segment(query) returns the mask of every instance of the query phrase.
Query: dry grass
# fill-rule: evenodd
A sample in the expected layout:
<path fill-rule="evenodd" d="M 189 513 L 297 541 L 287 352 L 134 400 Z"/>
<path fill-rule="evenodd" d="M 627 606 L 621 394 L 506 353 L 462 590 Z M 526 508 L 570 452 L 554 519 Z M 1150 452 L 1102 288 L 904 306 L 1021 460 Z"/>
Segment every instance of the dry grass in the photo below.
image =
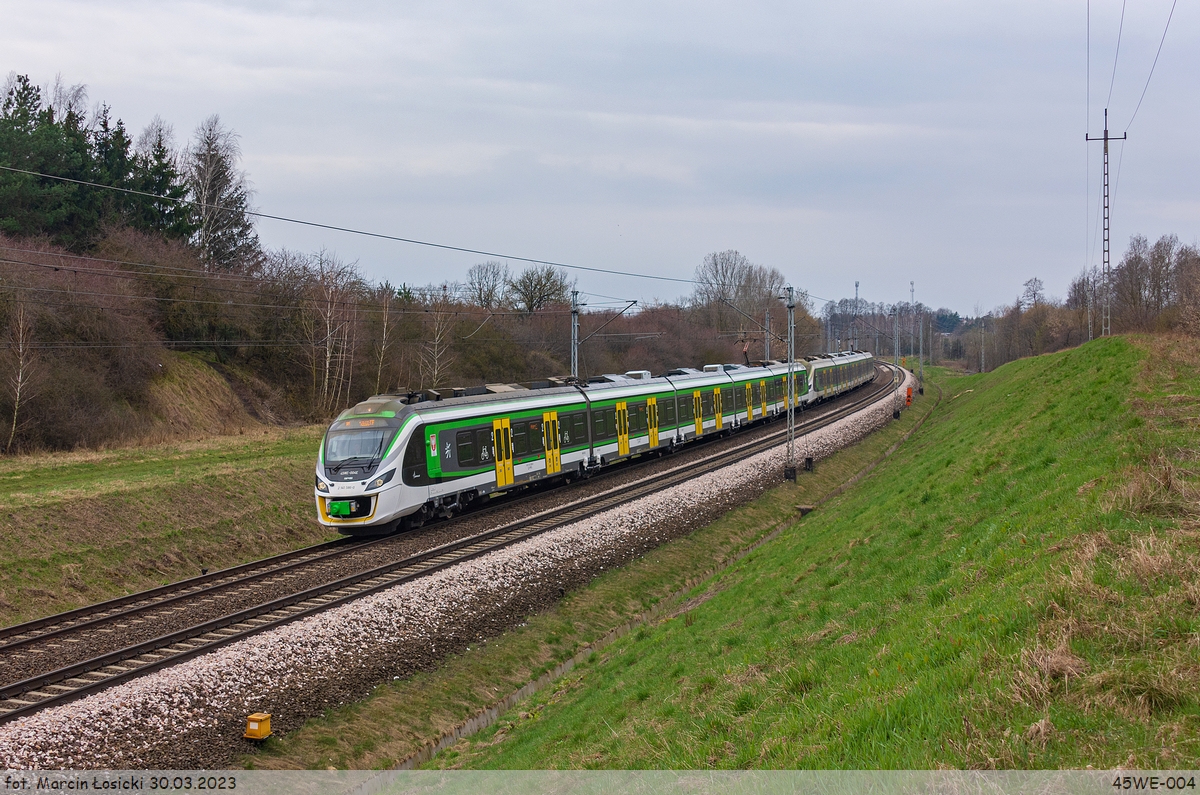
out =
<path fill-rule="evenodd" d="M 1044 748 L 1055 730 L 1053 724 L 1047 715 L 1040 720 L 1030 725 L 1024 733 L 1024 736 L 1026 740 L 1042 748 Z"/>
<path fill-rule="evenodd" d="M 1044 710 L 1059 699 L 1086 710 L 1108 709 L 1142 722 L 1196 700 L 1200 689 L 1200 635 L 1195 630 L 1200 598 L 1200 475 L 1191 467 L 1200 457 L 1191 441 L 1200 416 L 1200 397 L 1186 393 L 1196 383 L 1179 384 L 1179 374 L 1200 369 L 1200 346 L 1190 341 L 1163 336 L 1138 340 L 1150 353 L 1138 377 L 1138 394 L 1131 402 L 1143 425 L 1132 441 L 1141 455 L 1108 483 L 1099 498 L 1102 509 L 1136 519 L 1146 529 L 1122 535 L 1099 530 L 1081 534 L 1064 546 L 1070 553 L 1033 645 L 1023 651 L 1012 675 L 1011 694 L 1014 700 Z M 1052 729 L 1048 717 L 1028 728 L 1025 739 L 1044 746 Z M 1100 485 L 1094 480 L 1079 489 L 1081 495 Z"/>
<path fill-rule="evenodd" d="M 1121 510 L 1129 514 L 1168 517 L 1200 516 L 1200 490 L 1196 481 L 1198 472 L 1180 467 L 1177 462 L 1162 452 L 1155 452 L 1145 461 L 1126 469 L 1122 474 L 1119 484 L 1105 495 L 1102 503 L 1107 510 Z"/>

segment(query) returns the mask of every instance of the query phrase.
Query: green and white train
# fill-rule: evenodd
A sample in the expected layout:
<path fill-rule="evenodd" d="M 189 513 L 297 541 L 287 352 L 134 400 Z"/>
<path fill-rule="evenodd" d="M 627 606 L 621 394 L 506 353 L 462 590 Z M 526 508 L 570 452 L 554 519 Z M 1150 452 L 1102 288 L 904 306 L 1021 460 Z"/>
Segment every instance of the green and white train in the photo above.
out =
<path fill-rule="evenodd" d="M 550 478 L 567 481 L 640 454 L 673 449 L 698 438 L 723 433 L 786 414 L 788 365 L 772 362 L 767 366 L 709 365 L 701 371 L 684 367 L 654 378 L 647 370 L 602 376 L 583 383 L 529 389 L 505 387 L 503 391 L 430 401 L 426 394 L 374 396 L 343 412 L 326 432 L 317 459 L 315 496 L 319 522 L 350 535 L 378 534 L 418 525 L 435 516 L 450 516 L 484 496 Z M 870 353 L 850 352 L 808 357 L 795 363 L 795 395 L 799 408 L 850 390 L 874 378 L 874 359 Z"/>

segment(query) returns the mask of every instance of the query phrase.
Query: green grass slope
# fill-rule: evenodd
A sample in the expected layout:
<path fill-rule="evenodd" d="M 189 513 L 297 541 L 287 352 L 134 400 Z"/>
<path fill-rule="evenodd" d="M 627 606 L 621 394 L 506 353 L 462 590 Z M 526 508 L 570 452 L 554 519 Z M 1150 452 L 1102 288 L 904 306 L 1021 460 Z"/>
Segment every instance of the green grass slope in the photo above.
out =
<path fill-rule="evenodd" d="M 481 734 L 435 758 L 434 766 L 505 768 L 972 767 L 1195 767 L 1200 748 L 1197 537 L 1192 522 L 1196 452 L 1197 356 L 1194 341 L 1106 339 L 1060 354 L 1018 361 L 983 376 L 935 378 L 945 391 L 941 406 L 902 450 L 857 487 L 787 529 L 782 536 L 694 592 L 696 607 L 625 638 Z"/>
<path fill-rule="evenodd" d="M 316 522 L 312 494 L 313 468 L 322 427 L 286 430 L 272 429 L 204 440 L 115 450 L 21 456 L 0 460 L 0 523 L 0 625 L 7 625 L 199 574 L 202 568 L 218 569 L 337 536 Z"/>

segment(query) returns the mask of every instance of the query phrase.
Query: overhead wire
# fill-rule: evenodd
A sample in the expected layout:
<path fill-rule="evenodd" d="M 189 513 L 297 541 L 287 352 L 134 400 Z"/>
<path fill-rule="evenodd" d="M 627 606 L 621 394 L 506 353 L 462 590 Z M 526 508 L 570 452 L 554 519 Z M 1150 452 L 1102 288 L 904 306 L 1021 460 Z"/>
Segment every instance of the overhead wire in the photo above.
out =
<path fill-rule="evenodd" d="M 203 339 L 195 340 L 164 340 L 109 341 L 101 342 L 73 341 L 44 341 L 27 343 L 29 347 L 46 350 L 83 349 L 112 349 L 158 347 L 172 348 L 176 346 L 199 347 L 256 347 L 261 348 L 284 347 L 322 347 L 325 341 L 293 341 L 287 340 L 277 341 Z M 481 338 L 477 341 L 511 343 L 530 346 L 544 346 L 543 342 L 535 340 L 524 341 L 505 337 Z M 419 346 L 426 343 L 421 340 L 389 340 L 389 345 Z M 16 343 L 0 340 L 0 349 L 14 347 Z"/>
<path fill-rule="evenodd" d="M 108 293 L 36 286 L 8 284 L 2 287 L 9 289 L 55 293 L 93 297 L 107 297 L 164 302 L 266 309 L 297 309 L 295 305 L 238 302 L 122 293 Z M 393 307 L 386 309 L 364 301 L 325 300 L 305 297 L 296 297 L 297 302 L 309 302 L 327 306 L 337 306 L 366 312 L 421 315 L 439 311 L 431 308 L 411 309 Z M 552 310 L 539 309 L 531 313 L 517 310 L 492 312 L 496 315 L 513 316 L 548 315 L 570 315 L 570 309 Z M 76 270 L 68 267 L 55 266 L 4 257 L 0 257 L 0 263 L 16 264 L 70 271 Z M 88 275 L 108 276 L 138 280 L 136 275 L 94 272 Z M 453 314 L 469 314 L 473 311 L 465 307 L 460 309 L 445 310 Z"/>
<path fill-rule="evenodd" d="M 426 247 L 535 264 L 592 272 L 679 283 L 696 284 L 700 282 L 692 279 L 638 273 L 578 265 L 550 260 L 514 255 L 381 233 L 248 210 L 237 210 L 249 216 L 271 220 Z M 112 186 L 1 165 L 2 170 L 135 195 L 221 210 L 231 210 L 219 205 L 174 198 L 132 189 Z"/>
<path fill-rule="evenodd" d="M 1090 200 L 1091 196 L 1090 179 L 1090 148 L 1087 144 L 1086 138 L 1090 130 L 1090 0 L 1086 0 L 1085 47 L 1085 143 L 1085 242 L 1085 273 L 1091 266 L 1091 241 L 1089 241 L 1090 223 Z"/>
<path fill-rule="evenodd" d="M 1106 109 L 1111 103 L 1111 98 L 1115 82 L 1115 78 L 1123 29 L 1123 23 L 1126 6 L 1126 0 L 1122 0 L 1122 7 L 1119 27 L 1116 48 L 1114 55 L 1114 61 L 1112 75 L 1108 97 L 1106 101 Z"/>
<path fill-rule="evenodd" d="M 1126 133 L 1135 119 L 1146 94 L 1158 60 L 1161 53 L 1177 2 L 1177 0 L 1173 0 L 1172 6 L 1153 62 L 1144 87 L 1134 112 L 1125 128 Z"/>
<path fill-rule="evenodd" d="M 0 165 L 0 170 L 107 190 L 183 204 L 243 213 L 250 216 L 327 230 L 439 249 L 528 263 L 582 271 L 677 283 L 698 285 L 710 283 L 695 279 L 657 275 L 578 265 L 551 260 L 520 256 L 388 234 L 293 218 L 255 211 L 235 209 L 183 198 L 168 197 L 157 194 L 23 169 Z M 826 301 L 834 300 L 803 291 L 808 298 Z M 733 286 L 737 285 L 718 284 L 714 286 Z"/>
<path fill-rule="evenodd" d="M 281 280 L 246 274 L 224 271 L 205 271 L 192 268 L 172 266 L 75 254 L 23 248 L 15 246 L 0 245 L 0 250 L 66 259 L 132 266 L 142 268 L 151 268 L 157 271 L 168 271 L 173 273 L 160 275 L 172 275 L 177 274 L 181 277 L 221 281 L 238 281 L 273 282 Z M 68 270 L 69 266 L 59 266 Z"/>

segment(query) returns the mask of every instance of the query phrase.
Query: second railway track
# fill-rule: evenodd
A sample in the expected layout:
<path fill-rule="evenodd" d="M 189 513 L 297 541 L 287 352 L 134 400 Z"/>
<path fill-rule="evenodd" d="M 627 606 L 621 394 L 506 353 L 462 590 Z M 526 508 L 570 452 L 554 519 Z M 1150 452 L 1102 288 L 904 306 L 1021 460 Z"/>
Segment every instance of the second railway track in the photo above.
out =
<path fill-rule="evenodd" d="M 207 652 L 224 645 L 479 556 L 585 518 L 713 470 L 779 444 L 783 430 L 724 447 L 702 458 L 494 528 L 380 565 L 369 565 L 315 586 L 289 590 L 286 585 L 299 569 L 344 561 L 348 555 L 367 563 L 371 545 L 385 543 L 387 539 L 359 542 L 341 540 L 270 558 L 0 631 L 0 683 L 0 719 L 0 723 L 87 695 L 112 685 Z M 892 378 L 878 378 L 829 412 L 797 424 L 798 434 L 824 427 L 882 398 L 895 389 L 895 375 L 890 368 L 879 368 Z M 152 613 L 168 614 L 190 598 L 211 605 L 201 620 L 185 621 L 177 628 L 129 643 L 119 639 L 138 636 L 136 626 Z M 222 613 L 218 604 L 222 594 L 239 589 L 262 589 L 265 598 L 248 607 Z M 110 639 L 107 651 L 71 655 L 71 650 L 89 648 L 88 638 Z"/>

